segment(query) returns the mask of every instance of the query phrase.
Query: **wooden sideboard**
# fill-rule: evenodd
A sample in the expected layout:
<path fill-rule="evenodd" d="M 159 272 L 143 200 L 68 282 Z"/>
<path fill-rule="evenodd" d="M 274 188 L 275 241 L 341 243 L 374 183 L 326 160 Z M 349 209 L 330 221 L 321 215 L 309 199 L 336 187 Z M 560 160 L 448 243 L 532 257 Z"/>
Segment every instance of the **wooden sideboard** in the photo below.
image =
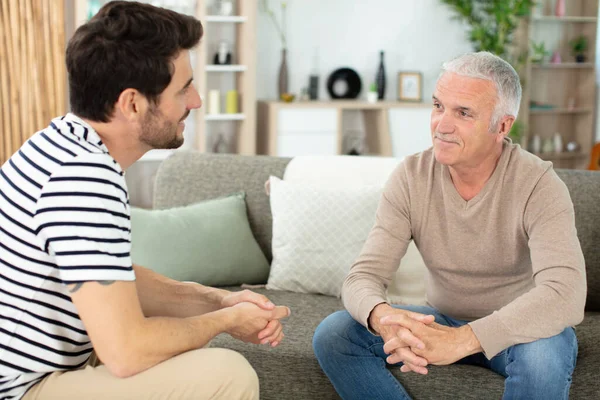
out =
<path fill-rule="evenodd" d="M 390 102 L 382 102 L 370 103 L 362 101 L 332 100 L 334 101 L 309 101 L 288 103 L 279 101 L 259 101 L 257 113 L 257 154 L 281 156 L 342 154 L 342 147 L 345 129 L 344 112 L 360 112 L 364 122 L 363 126 L 352 128 L 364 130 L 365 140 L 369 155 L 399 156 L 398 151 L 394 151 L 399 145 L 413 152 L 424 150 L 429 147 L 431 142 L 429 134 L 429 116 L 431 107 L 430 103 Z M 393 140 L 405 134 L 404 139 L 415 138 L 409 146 L 399 143 L 393 144 Z"/>

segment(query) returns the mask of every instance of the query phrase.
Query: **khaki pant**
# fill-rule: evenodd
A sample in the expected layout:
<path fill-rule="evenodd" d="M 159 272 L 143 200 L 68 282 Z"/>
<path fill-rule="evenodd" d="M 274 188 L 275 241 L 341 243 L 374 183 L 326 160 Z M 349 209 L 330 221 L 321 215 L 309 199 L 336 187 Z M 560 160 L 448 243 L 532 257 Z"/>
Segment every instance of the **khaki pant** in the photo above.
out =
<path fill-rule="evenodd" d="M 85 368 L 67 372 L 56 372 L 47 377 L 29 391 L 22 400 L 50 400 L 59 399 L 70 400 L 145 399 L 152 400 L 167 399 L 171 400 L 188 399 L 223 399 L 232 400 L 236 399 L 253 400 L 259 398 L 259 385 L 257 375 L 246 359 L 240 354 L 230 350 L 215 348 L 203 348 L 178 355 L 134 376 L 124 379 L 116 378 L 102 365 L 97 366 L 93 356 Z"/>

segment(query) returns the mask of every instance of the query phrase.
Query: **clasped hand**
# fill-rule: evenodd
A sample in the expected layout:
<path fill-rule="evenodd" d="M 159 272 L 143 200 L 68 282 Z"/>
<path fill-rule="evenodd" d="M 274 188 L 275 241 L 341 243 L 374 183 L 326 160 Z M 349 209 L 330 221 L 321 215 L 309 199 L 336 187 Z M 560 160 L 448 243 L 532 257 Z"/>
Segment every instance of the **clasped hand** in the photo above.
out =
<path fill-rule="evenodd" d="M 384 316 L 379 319 L 378 330 L 384 341 L 384 352 L 389 355 L 386 360 L 390 364 L 402 363 L 401 372 L 408 372 L 412 371 L 421 374 L 427 374 L 427 365 L 446 365 L 451 364 L 464 357 L 475 352 L 476 345 L 473 340 L 474 335 L 468 325 L 457 328 L 449 327 L 435 323 L 433 315 L 427 315 L 399 309 L 390 308 Z"/>
<path fill-rule="evenodd" d="M 237 292 L 233 292 L 224 297 L 220 303 L 223 308 L 230 307 L 235 308 L 237 321 L 236 325 L 229 333 L 234 337 L 245 342 L 250 342 L 256 344 L 266 344 L 275 347 L 283 340 L 284 336 L 283 329 L 280 319 L 284 318 L 290 315 L 290 311 L 288 307 L 282 306 L 275 306 L 266 296 L 247 290 Z"/>

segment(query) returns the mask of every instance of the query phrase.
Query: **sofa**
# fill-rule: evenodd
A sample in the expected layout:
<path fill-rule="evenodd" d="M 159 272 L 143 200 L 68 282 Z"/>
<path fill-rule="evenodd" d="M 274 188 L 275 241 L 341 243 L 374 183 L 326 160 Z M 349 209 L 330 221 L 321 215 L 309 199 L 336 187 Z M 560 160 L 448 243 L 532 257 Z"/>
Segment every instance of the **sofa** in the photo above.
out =
<path fill-rule="evenodd" d="M 162 163 L 157 172 L 154 187 L 153 208 L 162 209 L 187 205 L 241 191 L 245 191 L 249 223 L 256 240 L 270 262 L 272 258 L 271 246 L 272 222 L 269 201 L 264 185 L 270 175 L 282 178 L 290 159 L 265 156 L 249 156 L 204 154 L 190 151 L 177 152 Z M 218 336 L 211 342 L 211 346 L 233 349 L 244 355 L 255 369 L 260 380 L 261 399 L 338 399 L 339 397 L 319 366 L 312 349 L 312 339 L 315 328 L 328 315 L 343 308 L 341 300 L 334 297 L 269 290 L 259 287 L 255 291 L 265 294 L 276 304 L 288 305 L 293 313 L 284 322 L 285 339 L 277 348 L 243 343 L 225 335 Z M 600 344 L 600 172 L 556 170 L 569 188 L 575 209 L 576 224 L 586 263 L 588 288 L 585 319 L 576 329 L 579 345 L 579 355 L 571 389 L 571 399 L 600 399 Z M 504 378 L 482 367 L 460 365 L 442 366 L 430 366 L 429 375 L 404 374 L 397 368 L 390 369 L 414 399 L 485 399 L 502 397 Z M 240 290 L 240 286 L 229 289 Z"/>

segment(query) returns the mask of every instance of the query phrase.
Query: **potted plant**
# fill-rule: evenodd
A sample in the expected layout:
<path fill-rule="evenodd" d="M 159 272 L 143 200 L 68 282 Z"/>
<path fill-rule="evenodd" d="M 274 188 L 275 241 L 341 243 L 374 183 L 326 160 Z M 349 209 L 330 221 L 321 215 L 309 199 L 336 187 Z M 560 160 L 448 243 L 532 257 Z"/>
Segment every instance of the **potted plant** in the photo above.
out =
<path fill-rule="evenodd" d="M 584 54 L 587 50 L 588 42 L 586 36 L 581 35 L 570 41 L 571 46 L 573 54 L 575 57 L 576 62 L 581 63 L 585 62 L 586 58 L 585 54 Z"/>
<path fill-rule="evenodd" d="M 546 50 L 544 42 L 539 42 L 537 43 L 533 41 L 531 42 L 532 50 L 531 61 L 534 63 L 542 63 L 549 55 L 550 54 L 548 50 Z"/>
<path fill-rule="evenodd" d="M 375 82 L 371 83 L 371 84 L 367 93 L 367 101 L 371 103 L 373 103 L 377 102 L 378 98 L 377 84 Z"/>
<path fill-rule="evenodd" d="M 499 56 L 512 63 L 517 71 L 526 58 L 511 53 L 510 48 L 514 38 L 514 34 L 521 19 L 528 17 L 531 13 L 532 7 L 538 2 L 534 0 L 514 0 L 510 1 L 502 0 L 440 0 L 445 4 L 452 8 L 456 15 L 455 18 L 468 23 L 469 27 L 468 37 L 473 45 L 475 51 L 488 51 Z"/>

